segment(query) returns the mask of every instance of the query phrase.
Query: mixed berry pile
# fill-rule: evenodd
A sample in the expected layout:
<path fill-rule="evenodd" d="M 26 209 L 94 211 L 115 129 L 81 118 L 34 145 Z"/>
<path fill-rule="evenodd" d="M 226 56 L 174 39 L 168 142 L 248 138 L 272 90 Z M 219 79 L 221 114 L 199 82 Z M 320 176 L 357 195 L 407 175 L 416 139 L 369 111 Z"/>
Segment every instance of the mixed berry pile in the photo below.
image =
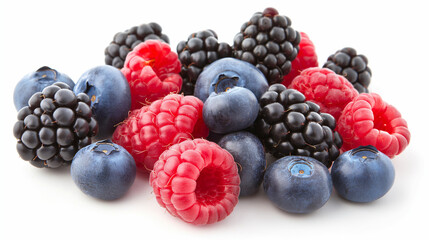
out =
<path fill-rule="evenodd" d="M 105 50 L 105 65 L 92 68 L 83 74 L 76 84 L 66 75 L 48 67 L 43 67 L 24 76 L 15 88 L 14 102 L 18 112 L 13 131 L 19 156 L 37 167 L 57 168 L 71 164 L 71 176 L 78 187 L 86 194 L 99 199 L 113 200 L 124 196 L 134 181 L 137 171 L 150 173 L 149 182 L 158 203 L 172 215 L 192 224 L 211 224 L 222 220 L 232 213 L 240 198 L 254 196 L 261 187 L 275 206 L 287 212 L 306 213 L 317 210 L 327 202 L 334 187 L 342 198 L 356 202 L 371 202 L 385 195 L 393 185 L 394 171 L 391 159 L 403 152 L 411 140 L 408 126 L 398 110 L 369 89 L 372 74 L 366 57 L 350 47 L 339 49 L 320 68 L 314 44 L 306 33 L 292 29 L 292 20 L 271 7 L 256 13 L 240 27 L 231 44 L 219 41 L 215 31 L 207 29 L 192 33 L 174 49 L 169 44 L 169 39 L 158 23 L 142 24 L 116 34 Z M 268 159 L 276 159 L 270 165 Z"/>

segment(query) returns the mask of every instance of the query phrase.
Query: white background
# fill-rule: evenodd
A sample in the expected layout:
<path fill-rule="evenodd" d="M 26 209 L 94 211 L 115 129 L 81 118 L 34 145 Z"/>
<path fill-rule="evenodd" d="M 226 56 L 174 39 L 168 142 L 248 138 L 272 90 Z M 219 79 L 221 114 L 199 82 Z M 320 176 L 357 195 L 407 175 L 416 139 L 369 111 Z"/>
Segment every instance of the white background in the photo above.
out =
<path fill-rule="evenodd" d="M 133 1 L 2 1 L 0 6 L 1 112 L 1 149 L 2 153 L 0 171 L 0 239 L 163 239 L 167 237 L 175 239 L 258 239 L 268 237 L 279 239 L 367 239 L 399 237 L 408 239 L 426 234 L 429 196 L 427 161 L 428 131 L 427 87 L 428 75 L 428 30 L 429 17 L 422 1 L 260 1 L 256 2 L 246 1 L 197 1 L 193 2 Z M 13 104 L 12 95 L 15 84 L 26 74 L 46 65 L 67 74 L 76 82 L 82 73 L 95 66 L 104 64 L 104 49 L 111 41 L 115 33 L 143 23 L 158 22 L 169 37 L 174 52 L 178 41 L 186 39 L 190 33 L 210 28 L 217 32 L 220 40 L 231 44 L 234 36 L 255 11 L 260 11 L 269 6 L 277 8 L 280 13 L 291 18 L 295 29 L 306 32 L 315 44 L 321 66 L 330 54 L 343 47 L 350 46 L 368 57 L 373 76 L 370 91 L 379 93 L 385 101 L 395 106 L 407 121 L 412 134 L 410 147 L 392 161 L 396 169 L 395 184 L 385 197 L 369 204 L 354 204 L 341 199 L 334 192 L 325 206 L 313 213 L 305 215 L 288 214 L 277 209 L 271 204 L 261 190 L 257 196 L 241 200 L 231 215 L 223 221 L 209 226 L 193 226 L 171 216 L 158 205 L 149 185 L 147 176 L 139 174 L 128 194 L 118 201 L 104 202 L 86 196 L 75 186 L 70 176 L 68 168 L 59 170 L 35 168 L 17 156 L 12 128 L 16 120 L 16 111 Z"/>

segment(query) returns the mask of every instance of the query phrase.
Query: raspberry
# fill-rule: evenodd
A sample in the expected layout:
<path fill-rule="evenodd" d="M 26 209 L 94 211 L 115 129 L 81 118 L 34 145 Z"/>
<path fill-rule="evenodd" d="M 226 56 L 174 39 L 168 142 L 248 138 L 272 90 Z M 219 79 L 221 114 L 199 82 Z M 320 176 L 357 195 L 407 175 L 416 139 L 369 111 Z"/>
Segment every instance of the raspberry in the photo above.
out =
<path fill-rule="evenodd" d="M 162 33 L 162 29 L 160 25 L 154 22 L 146 24 L 142 24 L 139 26 L 135 26 L 123 32 L 119 32 L 115 34 L 112 42 L 106 47 L 105 52 L 105 62 L 107 65 L 111 65 L 119 69 L 123 68 L 127 54 L 135 47 L 142 42 L 152 39 L 163 41 L 169 44 L 169 40 L 168 36 Z"/>
<path fill-rule="evenodd" d="M 318 59 L 313 42 L 309 38 L 307 34 L 303 32 L 300 32 L 301 36 L 301 41 L 299 44 L 299 51 L 297 56 L 291 63 L 292 65 L 291 70 L 288 74 L 283 77 L 283 81 L 281 83 L 287 87 L 288 87 L 295 77 L 297 76 L 304 70 L 311 67 L 318 67 Z"/>
<path fill-rule="evenodd" d="M 337 121 L 340 116 L 343 108 L 359 94 L 354 88 L 353 85 L 342 76 L 338 75 L 329 69 L 325 68 L 310 68 L 305 70 L 293 80 L 289 87 L 297 90 L 304 94 L 307 100 L 314 102 L 320 106 L 321 112 L 325 112 L 331 114 Z"/>
<path fill-rule="evenodd" d="M 142 107 L 145 103 L 157 100 L 171 93 L 176 93 L 180 91 L 182 83 L 182 79 L 180 75 L 181 64 L 176 53 L 171 51 L 169 45 L 157 40 L 148 40 L 136 46 L 133 51 L 128 54 L 124 66 L 121 71 L 129 82 L 131 93 L 131 100 L 132 102 L 131 109 L 136 109 Z"/>
<path fill-rule="evenodd" d="M 203 121 L 202 114 L 203 102 L 194 96 L 185 96 L 177 94 L 170 94 L 163 98 L 154 102 L 150 105 L 145 106 L 140 109 L 132 111 L 127 119 L 120 125 L 116 129 L 112 137 L 112 141 L 122 146 L 134 157 L 138 170 L 152 170 L 154 164 L 158 159 L 161 153 L 171 145 L 195 137 L 208 137 L 208 130 Z"/>
<path fill-rule="evenodd" d="M 195 139 L 193 140 L 188 140 L 172 146 L 161 155 L 150 175 L 150 182 L 157 200 L 162 207 L 166 208 L 169 213 L 181 219 L 186 222 L 198 225 L 211 224 L 222 220 L 228 216 L 233 210 L 238 201 L 240 189 L 239 185 L 240 183 L 237 166 L 231 154 L 214 143 L 203 139 Z"/>
<path fill-rule="evenodd" d="M 363 93 L 359 95 L 345 107 L 338 121 L 337 130 L 343 138 L 344 143 L 342 148 L 343 152 L 352 149 L 362 145 L 372 145 L 391 158 L 401 153 L 409 143 L 410 139 L 410 133 L 407 126 L 407 122 L 402 118 L 400 112 L 394 107 L 384 102 L 378 94 L 374 93 Z"/>

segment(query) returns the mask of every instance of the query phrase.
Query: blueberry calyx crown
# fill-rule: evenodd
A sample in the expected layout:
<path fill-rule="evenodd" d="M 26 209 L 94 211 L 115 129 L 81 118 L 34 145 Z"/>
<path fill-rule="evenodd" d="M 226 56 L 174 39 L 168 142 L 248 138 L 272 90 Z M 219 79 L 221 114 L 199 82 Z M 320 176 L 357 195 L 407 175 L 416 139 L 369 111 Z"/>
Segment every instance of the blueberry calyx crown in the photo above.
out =
<path fill-rule="evenodd" d="M 91 151 L 100 152 L 105 153 L 103 154 L 109 155 L 114 151 L 118 152 L 120 150 L 109 140 L 104 140 L 96 143 L 95 145 L 91 150 Z"/>
<path fill-rule="evenodd" d="M 314 165 L 309 161 L 303 158 L 298 158 L 293 160 L 288 164 L 287 168 L 291 173 L 291 175 L 298 177 L 306 178 L 311 176 L 313 174 L 314 170 Z"/>
<path fill-rule="evenodd" d="M 44 66 L 40 67 L 40 68 L 36 70 L 36 73 L 44 72 L 49 71 L 53 73 L 53 75 L 52 79 L 55 80 L 57 79 L 57 71 L 47 66 Z M 38 79 L 42 79 L 48 77 L 46 74 L 44 74 Z"/>
<path fill-rule="evenodd" d="M 368 146 L 361 146 L 355 149 L 351 150 L 350 154 L 358 159 L 363 162 L 369 160 L 373 160 L 377 158 L 379 154 L 379 152 L 375 147 L 371 145 L 366 145 Z"/>
<path fill-rule="evenodd" d="M 224 74 L 220 74 L 218 77 L 217 81 L 214 83 L 213 82 L 214 90 L 217 93 L 221 92 L 225 92 L 230 89 L 236 86 L 239 79 L 239 77 L 235 76 L 231 76 Z"/>

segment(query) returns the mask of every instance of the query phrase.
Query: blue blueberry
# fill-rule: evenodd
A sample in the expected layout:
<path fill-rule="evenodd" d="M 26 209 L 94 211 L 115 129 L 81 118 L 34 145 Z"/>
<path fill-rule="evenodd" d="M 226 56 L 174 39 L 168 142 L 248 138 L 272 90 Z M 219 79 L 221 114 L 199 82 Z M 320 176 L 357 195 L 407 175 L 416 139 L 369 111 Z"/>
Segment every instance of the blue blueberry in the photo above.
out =
<path fill-rule="evenodd" d="M 86 194 L 95 198 L 106 200 L 114 200 L 124 196 L 134 182 L 136 175 L 136 165 L 132 156 L 122 147 L 113 143 L 109 140 L 103 140 L 87 146 L 79 150 L 73 159 L 71 166 L 71 176 L 76 185 Z"/>
<path fill-rule="evenodd" d="M 95 138 L 98 140 L 110 138 L 115 130 L 115 126 L 127 117 L 131 106 L 131 98 L 129 85 L 123 74 L 117 69 L 108 65 L 103 65 L 90 69 L 81 76 L 74 88 L 74 93 L 85 93 L 91 98 L 91 107 L 93 114 L 99 125 L 99 131 Z"/>
<path fill-rule="evenodd" d="M 295 213 L 308 213 L 316 210 L 322 207 L 329 199 L 332 192 L 332 180 L 328 170 L 322 163 L 310 157 L 296 156 L 286 156 L 276 161 L 269 166 L 264 176 L 263 188 L 269 199 L 278 207 L 286 212 Z"/>
<path fill-rule="evenodd" d="M 194 93 L 195 96 L 205 102 L 210 95 L 214 92 L 219 92 L 224 91 L 228 88 L 232 88 L 236 86 L 246 88 L 255 94 L 255 95 L 258 100 L 268 88 L 268 84 L 266 79 L 261 71 L 251 64 L 244 61 L 232 58 L 223 58 L 214 62 L 205 68 L 199 76 L 196 83 Z"/>
<path fill-rule="evenodd" d="M 218 143 L 219 146 L 225 149 L 233 156 L 235 161 L 238 165 L 239 173 L 241 182 L 240 183 L 240 197 L 248 196 L 256 194 L 262 182 L 266 163 L 265 158 L 265 154 L 263 146 L 259 139 L 251 133 L 244 131 L 237 132 L 228 134 L 222 137 Z"/>
<path fill-rule="evenodd" d="M 33 94 L 37 92 L 41 92 L 44 88 L 57 82 L 65 82 L 72 90 L 75 84 L 68 76 L 48 67 L 45 66 L 40 68 L 36 71 L 26 75 L 19 81 L 15 87 L 13 96 L 14 102 L 15 107 L 17 111 L 24 107 L 28 105 L 28 101 Z"/>
<path fill-rule="evenodd" d="M 337 158 L 332 167 L 331 172 L 334 187 L 339 195 L 345 199 L 355 202 L 370 202 L 378 199 L 385 195 L 389 191 L 393 184 L 395 176 L 395 171 L 391 159 L 371 145 L 367 146 L 362 146 L 345 152 Z"/>
<path fill-rule="evenodd" d="M 213 92 L 205 102 L 203 106 L 203 118 L 205 123 L 209 130 L 215 133 L 223 134 L 232 132 L 242 130 L 252 125 L 258 115 L 259 107 L 258 101 L 253 93 L 248 89 L 240 87 L 234 87 L 226 91 L 218 92 Z"/>

